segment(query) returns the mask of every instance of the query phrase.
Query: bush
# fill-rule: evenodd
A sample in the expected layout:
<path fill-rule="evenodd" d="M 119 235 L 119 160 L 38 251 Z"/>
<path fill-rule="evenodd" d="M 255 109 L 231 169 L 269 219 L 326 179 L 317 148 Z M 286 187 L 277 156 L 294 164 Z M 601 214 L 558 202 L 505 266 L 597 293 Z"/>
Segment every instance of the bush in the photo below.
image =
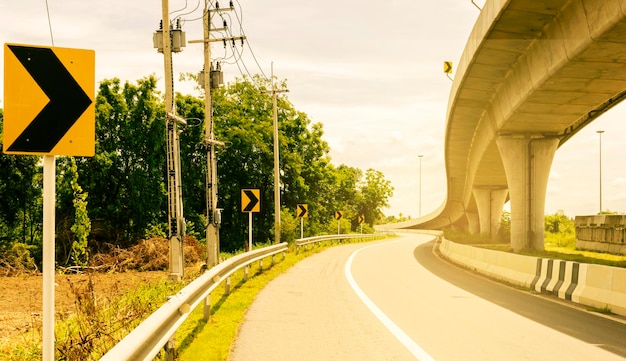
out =
<path fill-rule="evenodd" d="M 4 251 L 4 255 L 0 259 L 0 272 L 5 276 L 11 276 L 20 274 L 37 272 L 38 270 L 35 260 L 32 257 L 30 251 L 36 247 L 34 246 L 18 242 L 13 244 L 10 248 Z"/>
<path fill-rule="evenodd" d="M 58 321 L 56 327 L 56 343 L 57 359 L 66 360 L 97 360 L 101 357 L 127 334 L 166 301 L 168 295 L 175 294 L 184 284 L 167 281 L 162 281 L 153 284 L 143 283 L 119 297 L 108 295 L 98 295 L 94 290 L 94 282 L 90 275 L 86 284 L 70 284 L 75 301 L 75 310 L 68 317 Z"/>
<path fill-rule="evenodd" d="M 104 270 L 121 272 L 128 270 L 148 271 L 157 270 L 167 270 L 169 265 L 169 240 L 162 238 L 151 238 L 143 241 L 129 248 L 125 249 L 108 244 L 109 252 L 96 254 L 91 259 L 91 266 L 100 270 Z M 187 236 L 184 243 L 185 264 L 195 264 L 203 260 L 205 254 L 205 250 L 202 246 L 195 238 Z"/>

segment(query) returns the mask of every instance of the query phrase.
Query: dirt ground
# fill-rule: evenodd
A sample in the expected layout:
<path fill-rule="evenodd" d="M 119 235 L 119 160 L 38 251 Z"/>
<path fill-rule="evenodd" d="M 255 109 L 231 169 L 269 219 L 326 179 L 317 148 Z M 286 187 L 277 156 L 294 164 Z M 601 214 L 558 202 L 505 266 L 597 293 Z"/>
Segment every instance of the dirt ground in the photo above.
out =
<path fill-rule="evenodd" d="M 33 332 L 40 333 L 42 317 L 42 297 L 43 275 L 24 275 L 12 277 L 0 277 L 0 347 L 20 337 Z M 117 294 L 121 294 L 143 282 L 156 281 L 167 278 L 167 271 L 154 271 L 146 272 L 129 271 L 121 273 L 95 273 L 91 275 L 94 285 L 94 292 L 97 297 L 105 296 L 109 297 Z M 55 311 L 56 315 L 71 313 L 74 309 L 75 298 L 71 286 L 78 288 L 87 284 L 89 276 L 84 274 L 57 275 L 55 277 Z"/>

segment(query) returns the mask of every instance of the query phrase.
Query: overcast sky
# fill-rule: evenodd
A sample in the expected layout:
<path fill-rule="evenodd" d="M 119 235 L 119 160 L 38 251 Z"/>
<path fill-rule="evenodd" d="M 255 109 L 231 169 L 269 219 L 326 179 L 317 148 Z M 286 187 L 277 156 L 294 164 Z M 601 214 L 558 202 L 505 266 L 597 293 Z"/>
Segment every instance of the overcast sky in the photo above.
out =
<path fill-rule="evenodd" d="M 389 0 L 385 1 L 347 0 L 327 2 L 311 1 L 235 0 L 236 12 L 227 13 L 230 28 L 235 35 L 241 35 L 239 20 L 248 39 L 238 65 L 228 58 L 223 67 L 226 82 L 242 77 L 242 73 L 270 75 L 270 64 L 274 61 L 274 74 L 280 79 L 286 79 L 290 92 L 286 95 L 296 108 L 308 114 L 312 121 L 323 123 L 326 141 L 330 144 L 333 163 L 381 171 L 396 189 L 385 214 L 418 216 L 420 205 L 419 179 L 420 169 L 418 155 L 422 155 L 421 214 L 425 215 L 439 207 L 445 199 L 446 186 L 443 147 L 447 103 L 452 82 L 443 73 L 443 60 L 453 61 L 456 66 L 479 11 L 469 0 Z M 135 0 L 48 0 L 54 46 L 91 49 L 96 51 L 96 82 L 114 77 L 133 82 L 152 73 L 162 78 L 164 57 L 153 49 L 152 36 L 161 18 L 161 1 Z M 546 206 L 547 214 L 563 209 L 568 216 L 598 213 L 599 207 L 599 136 L 595 131 L 604 130 L 602 137 L 603 209 L 626 212 L 626 163 L 623 159 L 626 151 L 626 127 L 620 126 L 626 114 L 626 105 L 619 105 L 583 130 L 557 151 L 550 176 Z M 48 46 L 52 45 L 45 0 L 0 1 L 0 42 Z M 181 17 L 188 41 L 202 38 L 201 8 L 205 5 L 192 0 L 170 0 L 171 17 Z M 184 51 L 174 55 L 174 74 L 200 71 L 202 67 L 202 44 L 188 44 Z M 194 95 L 191 84 L 176 82 L 174 90 Z M 225 56 L 223 45 L 215 44 L 212 49 L 214 59 Z M 0 86 L 0 108 L 5 90 Z M 227 7 L 228 0 L 220 0 L 220 7 Z M 4 84 L 4 76 L 0 73 L 0 83 Z"/>

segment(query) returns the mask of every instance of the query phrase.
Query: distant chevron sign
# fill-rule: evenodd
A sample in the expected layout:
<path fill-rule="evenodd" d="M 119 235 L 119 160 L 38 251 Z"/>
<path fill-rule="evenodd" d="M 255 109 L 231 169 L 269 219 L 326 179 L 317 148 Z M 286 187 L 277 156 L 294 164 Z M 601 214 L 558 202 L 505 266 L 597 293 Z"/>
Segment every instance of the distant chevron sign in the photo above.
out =
<path fill-rule="evenodd" d="M 242 204 L 241 202 L 242 209 L 241 207 L 242 212 L 251 212 L 255 213 L 260 212 L 260 189 L 242 189 L 241 194 Z"/>
<path fill-rule="evenodd" d="M 308 216 L 308 205 L 306 204 L 298 204 L 297 207 L 297 217 L 300 218 L 307 218 Z"/>
<path fill-rule="evenodd" d="M 95 78 L 95 52 L 91 50 L 4 44 L 5 102 L 3 136 L 3 149 L 5 153 L 14 154 L 63 155 L 72 156 L 93 156 L 95 148 L 95 108 L 94 104 Z"/>

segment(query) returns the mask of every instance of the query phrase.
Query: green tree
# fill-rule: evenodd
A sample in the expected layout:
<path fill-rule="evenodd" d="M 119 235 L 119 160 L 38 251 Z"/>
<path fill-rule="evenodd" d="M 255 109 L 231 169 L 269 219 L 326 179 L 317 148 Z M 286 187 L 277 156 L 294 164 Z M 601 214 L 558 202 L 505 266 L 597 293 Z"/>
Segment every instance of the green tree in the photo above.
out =
<path fill-rule="evenodd" d="M 553 214 L 544 216 L 545 243 L 548 244 L 560 247 L 566 247 L 575 248 L 576 240 L 574 219 L 569 218 L 562 210 L 559 210 Z"/>
<path fill-rule="evenodd" d="M 385 179 L 384 175 L 382 172 L 369 168 L 365 174 L 365 180 L 360 187 L 361 195 L 360 199 L 361 201 L 358 206 L 360 214 L 364 215 L 366 223 L 373 227 L 373 225 L 384 221 L 384 215 L 381 208 L 387 207 L 389 198 L 393 195 L 393 188 L 390 181 Z M 353 221 L 353 224 L 358 223 Z"/>
<path fill-rule="evenodd" d="M 149 225 L 159 221 L 166 222 L 165 147 L 165 125 L 163 104 L 156 89 L 157 80 L 153 75 L 139 80 L 136 84 L 126 83 L 122 86 L 119 79 L 103 80 L 100 84 L 96 102 L 96 153 L 94 157 L 77 159 L 79 182 L 89 195 L 88 211 L 92 219 L 92 238 L 99 244 L 107 242 L 125 246 L 132 244 L 142 237 Z"/>
<path fill-rule="evenodd" d="M 8 155 L 0 152 L 0 194 L 0 248 L 11 247 L 14 242 L 18 242 L 33 246 L 28 248 L 34 250 L 37 262 L 41 262 L 42 222 L 42 172 L 39 163 L 40 158 L 36 156 L 18 155 Z M 0 147 L 2 147 L 4 117 L 3 110 L 0 108 Z"/>
<path fill-rule="evenodd" d="M 261 213 L 254 217 L 255 240 L 268 241 L 273 238 L 274 207 L 273 154 L 273 112 L 272 97 L 266 92 L 270 87 L 269 81 L 257 76 L 253 82 L 243 78 L 213 92 L 214 117 L 216 137 L 226 143 L 226 147 L 218 152 L 219 198 L 218 206 L 224 209 L 220 236 L 223 249 L 240 248 L 247 235 L 247 215 L 240 211 L 240 189 L 245 188 L 257 188 L 261 190 Z M 279 146 L 281 179 L 281 207 L 287 212 L 293 212 L 299 203 L 311 204 L 310 224 L 322 218 L 319 208 L 326 210 L 323 198 L 327 198 L 327 190 L 324 186 L 330 184 L 332 178 L 328 170 L 330 164 L 328 155 L 329 147 L 321 138 L 323 133 L 321 124 L 312 124 L 306 114 L 297 111 L 286 97 L 278 97 Z M 283 81 L 280 87 L 286 86 Z"/>
<path fill-rule="evenodd" d="M 74 208 L 74 222 L 70 229 L 75 237 L 72 242 L 71 251 L 71 258 L 74 265 L 82 266 L 86 266 L 89 258 L 87 249 L 88 243 L 88 239 L 91 229 L 91 222 L 88 215 L 87 206 L 87 193 L 83 192 L 82 188 L 78 183 L 78 175 L 76 163 L 74 157 L 70 157 L 71 177 L 70 184 L 72 189 L 73 197 L 72 201 Z"/>
<path fill-rule="evenodd" d="M 205 142 L 204 121 L 205 114 L 204 109 L 204 100 L 194 96 L 176 93 L 176 113 L 184 118 L 187 124 L 180 127 L 180 146 L 184 216 L 188 224 L 186 235 L 191 236 L 189 231 L 193 229 L 198 231 L 193 234 L 204 243 L 206 224 L 206 197 L 207 147 Z"/>

